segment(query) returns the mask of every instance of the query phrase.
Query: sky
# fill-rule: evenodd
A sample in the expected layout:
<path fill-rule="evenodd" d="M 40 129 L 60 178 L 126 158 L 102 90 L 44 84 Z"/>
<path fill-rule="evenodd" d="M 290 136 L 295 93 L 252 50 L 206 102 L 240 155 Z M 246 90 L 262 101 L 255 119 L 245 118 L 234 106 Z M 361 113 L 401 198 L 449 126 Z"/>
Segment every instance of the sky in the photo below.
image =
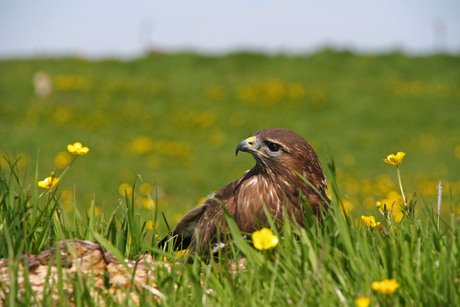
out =
<path fill-rule="evenodd" d="M 435 52 L 460 53 L 460 0 L 454 0 L 326 0 L 322 1 L 298 0 L 277 1 L 273 0 L 197 0 L 171 0 L 167 1 L 153 0 L 134 0 L 130 1 L 110 0 L 39 0 L 0 0 L 0 58 L 9 58 L 43 56 L 79 56 L 93 58 L 113 57 L 128 58 L 140 56 L 148 50 L 170 52 L 187 50 L 210 54 L 218 54 L 244 50 L 257 52 L 297 54 L 308 53 L 327 47 L 350 50 L 363 53 L 380 53 L 398 50 L 411 54 L 430 54 Z"/>

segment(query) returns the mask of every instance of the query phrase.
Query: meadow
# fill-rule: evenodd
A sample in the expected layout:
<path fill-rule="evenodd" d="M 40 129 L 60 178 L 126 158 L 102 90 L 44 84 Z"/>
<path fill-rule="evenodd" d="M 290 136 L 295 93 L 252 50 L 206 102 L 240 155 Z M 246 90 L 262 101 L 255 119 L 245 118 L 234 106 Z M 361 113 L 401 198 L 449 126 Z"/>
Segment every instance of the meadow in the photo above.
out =
<path fill-rule="evenodd" d="M 172 278 L 164 272 L 159 273 L 159 288 L 168 298 L 163 304 L 229 304 L 239 297 L 250 298 L 245 304 L 291 304 L 352 305 L 359 296 L 371 297 L 374 305 L 446 305 L 459 299 L 458 239 L 460 206 L 460 56 L 411 57 L 398 53 L 379 55 L 358 55 L 348 52 L 325 50 L 310 55 L 293 56 L 240 53 L 214 57 L 188 53 L 166 54 L 156 53 L 134 60 L 90 60 L 77 58 L 0 60 L 0 146 L 2 173 L 2 199 L 1 257 L 16 257 L 23 251 L 36 253 L 51 246 L 58 240 L 71 237 L 94 239 L 93 232 L 100 233 L 127 257 L 131 258 L 144 252 L 153 253 L 157 259 L 164 259 L 165 253 L 154 248 L 158 235 L 163 236 L 167 230 L 163 215 L 172 227 L 183 214 L 226 183 L 237 179 L 255 163 L 249 155 L 234 156 L 236 145 L 257 130 L 273 127 L 289 128 L 304 136 L 317 151 L 329 183 L 334 208 L 324 227 L 313 224 L 310 229 L 300 230 L 286 225 L 276 248 L 260 253 L 251 248 L 251 242 L 237 241 L 234 258 L 244 257 L 248 260 L 247 271 L 235 277 L 212 265 L 204 275 L 198 265 L 181 267 L 182 276 Z M 416 211 L 406 215 L 394 166 L 382 162 L 386 155 L 401 151 L 407 153 L 404 162 L 399 166 L 406 195 Z M 372 291 L 371 282 L 393 277 L 402 285 L 393 298 Z M 78 141 L 89 147 L 89 153 L 67 168 L 73 157 L 65 147 Z M 362 215 L 373 216 L 389 229 L 388 236 L 363 224 Z M 37 183 L 50 175 L 61 177 L 55 191 L 38 188 Z M 443 184 L 441 220 L 437 222 L 438 180 Z M 377 202 L 393 208 L 392 214 L 381 214 Z M 203 295 L 203 278 L 214 295 Z M 126 217 L 126 207 L 137 213 L 135 219 Z M 177 293 L 173 284 L 183 285 Z M 45 212 L 38 217 L 29 213 Z M 54 212 L 66 217 L 57 219 Z"/>
<path fill-rule="evenodd" d="M 321 224 L 307 215 L 303 229 L 292 223 L 282 223 L 269 219 L 269 226 L 251 234 L 242 234 L 233 220 L 227 215 L 227 224 L 230 232 L 226 251 L 221 251 L 216 258 L 204 258 L 187 250 L 178 252 L 157 247 L 160 238 L 158 233 L 137 208 L 134 194 L 129 195 L 108 219 L 97 212 L 94 200 L 88 213 L 80 212 L 76 207 L 72 219 L 67 215 L 60 197 L 60 181 L 72 165 L 78 165 L 80 157 L 75 155 L 59 177 L 37 182 L 33 188 L 24 184 L 16 160 L 9 162 L 9 169 L 0 173 L 0 258 L 9 258 L 0 262 L 0 303 L 10 306 L 48 305 L 59 306 L 150 306 L 154 305 L 171 306 L 271 306 L 287 305 L 302 306 L 451 306 L 460 304 L 460 275 L 459 256 L 460 238 L 459 215 L 452 212 L 441 218 L 439 196 L 436 210 L 426 205 L 421 206 L 413 199 L 401 205 L 403 214 L 398 221 L 392 214 L 393 209 L 383 203 L 371 216 L 362 215 L 356 222 L 347 214 L 339 192 L 334 162 L 327 163 L 331 174 L 332 203 Z M 23 265 L 23 252 L 36 254 L 47 248 L 58 247 L 58 241 L 75 238 L 97 242 L 121 262 L 128 258 L 137 261 L 150 261 L 147 267 L 133 265 L 125 274 L 125 282 L 117 283 L 108 272 L 96 276 L 96 263 L 82 266 L 73 273 L 67 271 L 61 256 L 54 257 L 54 252 L 41 266 L 47 266 L 39 278 L 41 290 L 37 290 L 37 274 L 31 266 Z M 134 278 L 135 271 L 142 271 L 138 274 L 151 276 L 146 285 Z M 401 158 L 388 161 L 398 170 Z M 154 222 L 158 217 L 158 206 L 150 214 Z M 69 147 L 72 154 L 86 152 L 77 146 L 77 151 Z"/>
<path fill-rule="evenodd" d="M 456 56 L 409 57 L 398 53 L 383 55 L 357 55 L 347 52 L 326 50 L 307 56 L 272 56 L 244 53 L 215 57 L 184 53 L 176 54 L 156 54 L 129 61 L 108 60 L 60 59 L 5 60 L 0 62 L 0 154 L 8 156 L 21 155 L 20 166 L 31 170 L 39 163 L 39 176 L 43 178 L 55 169 L 59 173 L 70 158 L 65 148 L 69 144 L 79 141 L 90 147 L 90 154 L 67 177 L 62 199 L 67 200 L 66 210 L 89 208 L 92 199 L 104 214 L 110 214 L 136 178 L 141 178 L 138 205 L 149 207 L 145 197 L 150 194 L 166 216 L 175 221 L 185 212 L 225 184 L 237 179 L 255 163 L 249 155 L 233 156 L 236 145 L 257 130 L 273 127 L 284 127 L 298 132 L 312 144 L 324 166 L 330 158 L 336 162 L 340 188 L 350 210 L 359 216 L 363 209 L 374 207 L 376 201 L 395 197 L 394 174 L 381 160 L 389 154 L 404 150 L 410 158 L 404 165 L 404 179 L 409 192 L 429 203 L 435 194 L 438 180 L 442 179 L 447 202 L 458 209 L 460 188 L 460 69 L 460 58 Z M 49 94 L 41 95 L 34 90 L 34 79 L 39 72 L 45 73 L 52 88 Z"/>

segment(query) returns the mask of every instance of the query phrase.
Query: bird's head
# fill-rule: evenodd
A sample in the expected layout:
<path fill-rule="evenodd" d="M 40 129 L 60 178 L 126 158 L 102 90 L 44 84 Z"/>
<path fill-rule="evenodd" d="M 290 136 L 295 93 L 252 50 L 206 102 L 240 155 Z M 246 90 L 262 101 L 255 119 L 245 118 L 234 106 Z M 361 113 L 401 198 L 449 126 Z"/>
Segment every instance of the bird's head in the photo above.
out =
<path fill-rule="evenodd" d="M 290 130 L 277 128 L 278 129 L 267 129 L 258 131 L 252 136 L 240 142 L 236 149 L 236 155 L 240 151 L 251 153 L 256 161 L 257 165 L 274 170 L 277 169 L 284 172 L 289 168 L 301 173 L 309 166 L 319 166 L 319 162 L 316 154 L 308 142 L 298 134 Z"/>
<path fill-rule="evenodd" d="M 290 130 L 276 128 L 278 129 L 267 129 L 258 131 L 252 136 L 242 141 L 237 147 L 236 154 L 240 151 L 248 152 L 252 154 L 256 161 L 256 166 L 246 174 L 260 174 L 271 181 L 276 182 L 278 186 L 282 186 L 287 189 L 298 190 L 300 186 L 306 195 L 310 193 L 309 202 L 315 204 L 318 200 L 316 194 L 308 192 L 310 185 L 305 183 L 298 175 L 300 174 L 305 178 L 319 190 L 324 192 L 327 186 L 324 174 L 319 160 L 315 152 L 308 142 L 298 134 Z"/>
<path fill-rule="evenodd" d="M 257 162 L 261 162 L 263 163 L 268 161 L 273 160 L 277 157 L 283 154 L 284 149 L 282 144 L 272 138 L 268 138 L 260 135 L 260 131 L 252 136 L 240 142 L 236 149 L 236 154 L 237 156 L 239 151 L 248 152 L 253 155 Z"/>

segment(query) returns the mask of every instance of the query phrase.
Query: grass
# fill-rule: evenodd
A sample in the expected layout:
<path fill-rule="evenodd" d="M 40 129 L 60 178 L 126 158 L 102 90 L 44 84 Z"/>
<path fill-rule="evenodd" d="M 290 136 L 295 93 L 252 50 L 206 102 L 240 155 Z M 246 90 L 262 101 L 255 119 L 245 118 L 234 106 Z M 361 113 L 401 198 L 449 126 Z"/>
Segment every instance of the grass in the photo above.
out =
<path fill-rule="evenodd" d="M 343 210 L 333 162 L 329 163 L 333 204 L 322 225 L 311 221 L 304 230 L 286 222 L 277 229 L 271 220 L 272 230 L 279 239 L 279 244 L 271 249 L 260 251 L 253 248 L 251 240 L 244 239 L 232 219 L 227 219 L 234 243 L 228 255 L 204 263 L 195 255 L 178 255 L 155 248 L 157 241 L 156 230 L 146 227 L 146 219 L 157 217 L 157 209 L 151 208 L 151 217 L 146 217 L 134 206 L 136 194 L 127 194 L 123 202 L 107 220 L 103 214 L 96 216 L 94 202 L 88 214 L 80 212 L 76 207 L 71 221 L 65 213 L 60 195 L 62 188 L 59 182 L 53 188 L 37 190 L 38 179 L 37 170 L 32 185 L 22 179 L 28 177 L 18 169 L 18 160 L 7 160 L 9 168 L 2 168 L 0 176 L 0 258 L 9 257 L 10 286 L 0 281 L 0 288 L 11 293 L 1 299 L 7 305 L 50 304 L 55 302 L 50 292 L 39 300 L 29 286 L 25 288 L 25 293 L 20 292 L 17 273 L 21 254 L 25 252 L 35 253 L 54 246 L 58 240 L 73 238 L 94 240 L 115 254 L 119 259 L 132 258 L 145 253 L 151 253 L 157 262 L 171 264 L 171 270 L 161 266 L 155 269 L 154 275 L 163 298 L 161 304 L 167 306 L 223 305 L 230 306 L 288 305 L 353 306 L 358 297 L 369 297 L 371 306 L 448 306 L 460 304 L 460 273 L 459 258 L 460 236 L 459 217 L 450 207 L 450 213 L 439 219 L 435 208 L 412 201 L 400 222 L 395 221 L 392 215 L 384 210 L 382 217 L 376 207 L 373 213 L 387 232 L 381 232 L 378 227 L 368 227 L 362 221 L 354 222 Z M 95 291 L 106 305 L 115 306 L 137 303 L 130 298 L 120 302 L 106 289 L 96 288 L 93 279 L 75 275 L 71 292 L 63 288 L 62 281 L 52 286 L 67 300 L 61 300 L 58 304 L 94 305 Z M 401 285 L 393 294 L 384 295 L 372 290 L 372 282 L 393 278 Z M 141 305 L 158 305 L 157 297 L 148 291 L 138 289 Z M 232 263 L 245 257 L 245 269 L 236 269 L 236 274 L 229 271 Z M 78 156 L 72 168 L 85 159 Z M 420 210 L 414 210 L 415 206 L 421 206 Z M 188 256 L 194 260 L 191 265 Z"/>
<path fill-rule="evenodd" d="M 0 133 L 3 137 L 0 143 L 0 152 L 8 156 L 17 155 L 22 157 L 18 164 L 23 169 L 37 165 L 37 148 L 40 148 L 39 179 L 46 178 L 53 169 L 61 171 L 69 158 L 64 151 L 67 144 L 80 141 L 91 148 L 89 155 L 79 162 L 78 171 L 70 170 L 61 198 L 67 201 L 64 210 L 73 215 L 74 202 L 81 212 L 88 210 L 93 199 L 98 210 L 109 216 L 124 198 L 124 190 L 138 178 L 136 206 L 139 211 L 148 204 L 148 195 L 172 223 L 207 195 L 241 176 L 254 163 L 249 155 L 235 158 L 233 154 L 237 144 L 259 129 L 271 127 L 286 127 L 299 133 L 312 143 L 324 166 L 328 156 L 335 156 L 340 187 L 347 206 L 355 217 L 371 210 L 377 201 L 394 198 L 399 191 L 392 169 L 380 161 L 389 154 L 404 150 L 410 158 L 404 163 L 403 183 L 427 203 L 436 196 L 436 186 L 439 179 L 443 180 L 446 199 L 459 209 L 460 179 L 460 144 L 458 115 L 460 111 L 460 77 L 458 56 L 436 55 L 428 57 L 410 57 L 397 53 L 382 55 L 358 55 L 347 52 L 326 50 L 307 56 L 272 56 L 244 53 L 213 57 L 185 53 L 152 55 L 130 61 L 106 60 L 90 61 L 83 59 L 37 59 L 0 61 Z M 39 98 L 34 92 L 33 80 L 36 72 L 47 73 L 53 89 L 47 97 Z"/>
<path fill-rule="evenodd" d="M 460 304 L 459 236 L 460 154 L 460 91 L 459 56 L 408 57 L 398 53 L 383 55 L 362 55 L 325 50 L 308 56 L 288 57 L 241 53 L 218 57 L 189 54 L 157 54 L 126 62 L 114 60 L 56 59 L 7 60 L 0 63 L 0 133 L 3 137 L 0 143 L 0 258 L 9 258 L 10 286 L 0 280 L 0 289 L 7 289 L 10 294 L 2 298 L 5 305 L 23 305 L 40 300 L 45 306 L 54 302 L 51 293 L 39 300 L 29 286 L 19 294 L 18 273 L 20 256 L 25 252 L 36 254 L 55 245 L 60 240 L 74 238 L 96 241 L 120 259 L 136 257 L 149 252 L 158 263 L 172 263 L 171 271 L 161 266 L 154 271 L 159 290 L 164 296 L 162 304 L 168 306 L 187 305 L 354 305 L 357 298 L 362 296 L 371 298 L 371 306 L 442 305 Z M 157 241 L 168 231 L 162 215 L 171 226 L 204 196 L 239 177 L 254 164 L 250 156 L 233 157 L 235 145 L 255 131 L 266 127 L 285 127 L 300 133 L 310 142 L 318 153 L 327 177 L 333 205 L 322 226 L 312 223 L 305 230 L 286 223 L 279 230 L 271 227 L 280 240 L 276 247 L 263 251 L 254 250 L 250 239 L 245 241 L 229 219 L 234 243 L 229 255 L 204 263 L 192 254 L 193 264 L 184 256 L 155 248 Z M 94 290 L 99 293 L 107 305 L 118 305 L 107 289 L 96 288 L 90 277 L 75 276 L 72 291 L 68 292 L 60 283 L 51 286 L 77 305 L 94 305 Z M 395 168 L 381 161 L 387 154 L 406 151 L 406 158 L 400 167 L 402 184 L 411 205 L 404 208 Z M 53 89 L 49 95 L 41 98 L 34 93 L 33 78 L 38 71 L 46 72 Z M 401 285 L 394 294 L 384 295 L 372 290 L 371 283 L 392 277 Z M 80 140 L 91 149 L 88 155 L 75 158 L 66 151 L 66 145 Z M 388 232 L 382 234 L 377 227 L 366 227 L 360 215 L 374 216 Z M 139 289 L 141 305 L 157 305 L 157 297 L 150 292 Z M 58 184 L 49 190 L 38 188 L 37 183 L 49 176 L 60 177 Z M 229 273 L 232 262 L 245 257 L 245 270 Z M 437 214 L 437 180 L 443 183 L 441 215 Z M 377 200 L 387 207 L 376 208 Z"/>

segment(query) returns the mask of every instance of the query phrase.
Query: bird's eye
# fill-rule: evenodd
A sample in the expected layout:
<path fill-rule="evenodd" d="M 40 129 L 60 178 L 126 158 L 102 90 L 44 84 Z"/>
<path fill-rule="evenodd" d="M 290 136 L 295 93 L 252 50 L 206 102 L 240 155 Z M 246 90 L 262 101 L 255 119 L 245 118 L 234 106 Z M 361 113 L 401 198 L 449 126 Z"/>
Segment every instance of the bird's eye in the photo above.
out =
<path fill-rule="evenodd" d="M 278 144 L 269 142 L 268 144 L 267 142 L 267 146 L 271 152 L 276 152 L 280 150 L 281 146 Z"/>

